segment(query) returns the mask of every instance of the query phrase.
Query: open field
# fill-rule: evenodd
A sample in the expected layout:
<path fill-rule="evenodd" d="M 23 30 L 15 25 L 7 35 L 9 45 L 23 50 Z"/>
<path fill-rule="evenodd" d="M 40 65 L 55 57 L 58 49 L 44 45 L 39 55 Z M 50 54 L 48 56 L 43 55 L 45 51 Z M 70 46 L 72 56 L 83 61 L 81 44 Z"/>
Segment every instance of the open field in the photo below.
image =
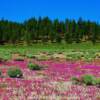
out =
<path fill-rule="evenodd" d="M 27 50 L 25 51 L 29 50 L 33 52 L 36 52 L 43 51 L 41 52 L 46 51 L 50 51 L 48 52 L 52 51 L 50 52 L 59 51 L 65 51 L 65 52 L 69 50 L 100 50 L 100 43 L 98 43 L 95 45 L 94 45 L 90 42 L 87 42 L 83 43 L 78 43 L 74 44 L 76 43 L 71 44 L 61 43 L 62 44 L 56 43 L 43 43 L 45 44 L 42 43 L 34 44 L 31 46 L 24 46 L 20 45 L 22 46 L 17 45 L 19 46 L 10 45 L 0 46 L 0 50 L 10 49 L 11 50 L 15 50 L 16 52 L 16 50 L 20 52 L 21 50 L 25 50 L 23 51 Z"/>
<path fill-rule="evenodd" d="M 100 100 L 100 44 L 94 45 L 93 47 L 93 45 L 89 43 L 85 44 L 81 44 L 71 44 L 73 45 L 67 44 L 35 44 L 31 46 L 1 46 L 0 49 L 0 100 Z"/>

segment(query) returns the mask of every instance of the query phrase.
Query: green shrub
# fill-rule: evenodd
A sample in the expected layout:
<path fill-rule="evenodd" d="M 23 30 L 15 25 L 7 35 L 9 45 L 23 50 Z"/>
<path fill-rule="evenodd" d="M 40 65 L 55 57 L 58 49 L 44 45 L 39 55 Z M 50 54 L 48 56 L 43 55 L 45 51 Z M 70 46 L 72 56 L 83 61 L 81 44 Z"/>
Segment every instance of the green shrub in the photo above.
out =
<path fill-rule="evenodd" d="M 31 63 L 29 63 L 28 66 L 29 69 L 32 70 L 40 70 L 41 68 L 39 65 Z"/>
<path fill-rule="evenodd" d="M 76 77 L 72 77 L 71 79 L 74 84 L 79 84 L 80 83 L 78 78 Z"/>
<path fill-rule="evenodd" d="M 97 78 L 91 75 L 87 75 L 89 74 L 85 75 L 82 77 L 81 78 L 73 77 L 71 79 L 74 84 L 83 84 L 83 83 L 87 85 L 96 85 L 100 87 L 100 78 Z"/>
<path fill-rule="evenodd" d="M 8 71 L 8 76 L 12 78 L 21 78 L 23 75 L 21 70 L 17 68 L 10 68 Z"/>
<path fill-rule="evenodd" d="M 82 82 L 87 85 L 94 85 L 95 83 L 95 77 L 91 75 L 84 75 L 82 78 Z"/>

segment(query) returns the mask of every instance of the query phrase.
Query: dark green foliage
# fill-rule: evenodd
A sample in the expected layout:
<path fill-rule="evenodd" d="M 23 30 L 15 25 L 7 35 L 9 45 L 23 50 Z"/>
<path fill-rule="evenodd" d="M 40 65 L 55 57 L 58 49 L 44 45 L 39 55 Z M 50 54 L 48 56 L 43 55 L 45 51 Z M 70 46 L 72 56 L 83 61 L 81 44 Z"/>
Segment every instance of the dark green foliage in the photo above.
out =
<path fill-rule="evenodd" d="M 10 43 L 14 44 L 21 43 L 26 44 L 24 43 L 30 44 L 40 42 L 55 42 L 59 43 L 65 41 L 68 43 L 74 43 L 72 42 L 79 43 L 85 41 L 91 41 L 94 45 L 96 42 L 100 42 L 100 24 L 95 22 L 88 21 L 84 21 L 81 17 L 77 22 L 75 20 L 71 20 L 67 19 L 66 21 L 60 21 L 57 19 L 56 19 L 53 21 L 51 20 L 47 17 L 42 18 L 40 17 L 39 19 L 33 18 L 30 19 L 25 21 L 24 23 L 19 23 L 13 22 L 6 20 L 0 20 L 0 44 L 2 45 L 6 43 Z"/>
<path fill-rule="evenodd" d="M 61 43 L 61 39 L 62 41 L 61 37 L 61 36 L 62 35 L 58 34 L 56 36 L 56 41 L 57 43 Z"/>
<path fill-rule="evenodd" d="M 31 70 L 40 70 L 41 68 L 39 65 L 35 64 L 34 64 L 30 62 L 28 65 L 28 68 Z"/>
<path fill-rule="evenodd" d="M 95 80 L 94 76 L 90 75 L 84 75 L 82 78 L 83 83 L 85 83 L 87 85 L 91 85 L 95 84 L 95 82 L 94 84 Z"/>
<path fill-rule="evenodd" d="M 73 42 L 72 33 L 65 33 L 65 36 L 64 37 L 66 42 L 68 43 L 72 43 Z"/>
<path fill-rule="evenodd" d="M 8 70 L 8 76 L 12 78 L 21 78 L 23 75 L 21 70 L 17 68 L 12 68 Z"/>

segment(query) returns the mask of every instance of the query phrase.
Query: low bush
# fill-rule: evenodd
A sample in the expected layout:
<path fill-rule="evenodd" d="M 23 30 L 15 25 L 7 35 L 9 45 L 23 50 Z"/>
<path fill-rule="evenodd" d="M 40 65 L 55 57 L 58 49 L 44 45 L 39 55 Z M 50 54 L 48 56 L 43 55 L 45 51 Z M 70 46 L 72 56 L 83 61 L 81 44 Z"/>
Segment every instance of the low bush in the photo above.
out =
<path fill-rule="evenodd" d="M 100 87 L 100 78 L 97 78 L 91 75 L 84 75 L 82 78 L 84 83 L 87 85 L 96 85 Z"/>
<path fill-rule="evenodd" d="M 35 64 L 34 64 L 30 62 L 28 65 L 28 68 L 31 70 L 40 70 L 41 68 L 39 65 Z"/>
<path fill-rule="evenodd" d="M 95 77 L 91 75 L 87 75 L 89 74 L 85 75 L 82 77 L 82 82 L 87 85 L 94 85 L 95 83 Z"/>
<path fill-rule="evenodd" d="M 75 77 L 72 77 L 71 79 L 74 84 L 79 84 L 92 85 L 96 85 L 100 87 L 100 78 L 97 78 L 92 75 L 89 75 L 87 74 L 79 78 Z"/>
<path fill-rule="evenodd" d="M 12 78 L 21 78 L 23 75 L 21 70 L 17 68 L 10 68 L 8 71 L 8 76 Z"/>

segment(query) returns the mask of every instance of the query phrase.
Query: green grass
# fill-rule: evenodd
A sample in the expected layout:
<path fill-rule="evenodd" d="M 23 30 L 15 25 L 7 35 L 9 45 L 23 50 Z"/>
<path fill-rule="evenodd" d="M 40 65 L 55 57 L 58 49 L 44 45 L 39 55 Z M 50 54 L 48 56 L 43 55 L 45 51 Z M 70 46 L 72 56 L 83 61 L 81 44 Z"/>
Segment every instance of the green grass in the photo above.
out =
<path fill-rule="evenodd" d="M 58 44 L 56 43 L 52 44 L 48 43 L 50 44 L 46 43 L 44 44 L 42 43 L 38 44 L 34 44 L 31 46 L 22 46 L 18 45 L 20 46 L 10 45 L 0 46 L 0 57 L 4 57 L 2 56 L 7 57 L 9 56 L 10 58 L 10 54 L 13 52 L 19 52 L 19 53 L 24 55 L 24 54 L 28 53 L 26 54 L 35 54 L 39 52 L 52 52 L 50 53 L 55 52 L 67 52 L 75 50 L 76 51 L 99 51 L 100 49 L 100 43 L 99 43 L 95 45 L 92 45 L 94 44 L 87 42 L 89 43 L 85 43 L 73 44 L 64 44 L 66 43 Z"/>

